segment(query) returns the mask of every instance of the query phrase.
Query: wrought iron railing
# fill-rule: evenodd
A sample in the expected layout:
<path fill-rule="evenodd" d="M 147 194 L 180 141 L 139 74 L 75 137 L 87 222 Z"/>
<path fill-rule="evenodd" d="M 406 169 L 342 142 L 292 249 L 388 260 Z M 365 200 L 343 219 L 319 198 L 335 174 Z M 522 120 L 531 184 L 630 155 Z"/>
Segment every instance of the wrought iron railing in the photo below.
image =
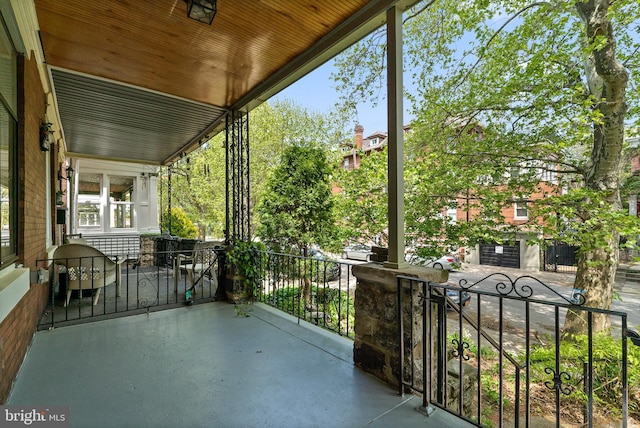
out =
<path fill-rule="evenodd" d="M 224 291 L 226 278 L 223 259 L 223 248 L 211 248 L 208 267 L 195 271 L 193 287 L 185 266 L 176 264 L 180 261 L 185 264 L 184 252 L 176 247 L 168 251 L 155 251 L 151 253 L 126 254 L 111 256 L 37 260 L 38 266 L 50 270 L 50 301 L 39 323 L 39 329 L 55 327 L 93 320 L 146 312 L 188 304 L 211 301 L 221 294 L 219 287 Z M 285 312 L 346 337 L 354 337 L 354 297 L 356 280 L 351 273 L 351 264 L 323 258 L 314 258 L 268 252 L 262 252 L 256 263 L 262 264 L 257 270 L 263 273 L 258 285 L 254 291 L 253 299 L 268 304 Z M 102 266 L 107 259 L 119 265 L 121 272 L 117 286 L 115 280 L 93 275 L 84 275 L 78 291 L 73 291 L 69 303 L 65 305 L 67 277 L 67 266 L 75 263 L 90 270 L 92 266 Z M 99 289 L 102 294 L 94 299 Z"/>
<path fill-rule="evenodd" d="M 103 256 L 49 259 L 37 260 L 38 267 L 50 270 L 50 300 L 38 325 L 40 329 L 50 328 L 92 320 L 153 311 L 164 308 L 214 300 L 218 288 L 219 264 L 216 250 L 211 248 L 212 256 L 206 268 L 197 270 L 193 276 L 194 284 L 192 285 L 185 269 L 165 262 L 169 260 L 176 260 L 175 251 L 116 255 L 112 257 Z M 107 259 L 119 265 L 120 276 L 117 282 L 110 277 L 108 281 L 101 275 L 83 275 L 80 282 L 71 295 L 69 302 L 65 305 L 67 290 L 66 286 L 69 280 L 67 266 L 79 266 L 81 271 L 91 271 L 92 267 L 105 265 Z M 94 298 L 99 289 L 101 292 L 94 304 Z"/>
<path fill-rule="evenodd" d="M 256 294 L 256 299 L 296 317 L 347 337 L 354 337 L 354 297 L 356 281 L 351 272 L 352 264 L 324 258 L 316 258 L 269 252 L 261 257 L 261 270 L 264 274 L 264 279 Z"/>
<path fill-rule="evenodd" d="M 133 234 L 117 234 L 95 235 L 84 234 L 80 236 L 85 240 L 87 244 L 99 250 L 110 257 L 114 257 L 118 256 L 121 260 L 125 256 L 131 259 L 135 259 L 139 258 L 141 249 L 141 238 L 139 234 L 135 233 Z"/>
<path fill-rule="evenodd" d="M 600 426 L 604 423 L 626 426 L 629 415 L 628 338 L 635 343 L 638 334 L 627 329 L 627 313 L 600 310 L 583 306 L 584 297 L 574 290 L 564 292 L 529 276 L 512 279 L 503 274 L 493 274 L 473 283 L 467 282 L 440 284 L 408 277 L 398 278 L 399 332 L 400 339 L 399 382 L 400 393 L 410 391 L 422 396 L 424 410 L 428 412 L 434 406 L 445 410 L 478 426 L 537 426 L 543 418 L 558 426 Z M 567 311 L 573 311 L 585 320 L 585 334 L 563 335 L 563 324 Z M 595 333 L 594 319 L 601 316 L 609 316 L 613 325 L 608 334 Z M 640 415 L 638 404 L 632 403 L 631 411 L 635 417 Z"/>

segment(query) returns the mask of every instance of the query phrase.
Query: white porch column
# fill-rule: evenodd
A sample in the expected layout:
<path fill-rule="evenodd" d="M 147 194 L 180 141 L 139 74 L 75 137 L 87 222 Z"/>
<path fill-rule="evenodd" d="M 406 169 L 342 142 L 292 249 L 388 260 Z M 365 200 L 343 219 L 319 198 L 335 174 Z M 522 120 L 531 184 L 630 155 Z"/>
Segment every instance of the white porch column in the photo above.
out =
<path fill-rule="evenodd" d="M 388 103 L 388 222 L 389 230 L 388 261 L 383 265 L 388 268 L 396 269 L 406 266 L 404 259 L 404 184 L 403 180 L 404 164 L 403 125 L 403 71 L 402 10 L 395 5 L 387 10 L 387 60 L 388 68 L 387 75 L 388 87 L 387 91 Z"/>

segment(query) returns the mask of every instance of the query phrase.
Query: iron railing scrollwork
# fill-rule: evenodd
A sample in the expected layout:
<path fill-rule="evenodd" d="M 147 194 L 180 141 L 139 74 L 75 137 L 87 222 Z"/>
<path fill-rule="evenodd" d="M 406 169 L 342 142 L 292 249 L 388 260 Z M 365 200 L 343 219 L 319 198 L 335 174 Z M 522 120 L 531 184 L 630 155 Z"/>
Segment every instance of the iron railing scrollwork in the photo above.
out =
<path fill-rule="evenodd" d="M 226 140 L 225 144 L 226 152 L 226 214 L 225 237 L 228 241 L 249 241 L 251 236 L 250 225 L 250 186 L 249 127 L 249 113 L 238 111 L 230 111 L 226 118 Z"/>
<path fill-rule="evenodd" d="M 626 313 L 586 307 L 584 295 L 573 290 L 549 285 L 529 275 L 513 278 L 501 273 L 494 273 L 476 281 L 460 280 L 456 283 L 440 284 L 410 277 L 398 276 L 399 376 L 399 393 L 411 392 L 422 396 L 422 407 L 427 414 L 431 406 L 443 409 L 477 426 L 485 426 L 488 419 L 499 426 L 535 426 L 534 416 L 545 418 L 559 426 L 580 422 L 586 426 L 594 426 L 596 405 L 602 406 L 603 390 L 607 390 L 611 415 L 620 415 L 613 422 L 626 426 L 629 413 L 629 393 L 627 337 L 632 344 L 636 333 L 627 329 Z M 604 339 L 593 331 L 595 314 L 608 315 L 613 322 L 607 345 L 617 357 L 603 356 L 595 349 Z M 562 327 L 568 310 L 584 313 L 587 327 L 584 334 L 564 337 Z M 582 421 L 571 420 L 576 413 L 584 415 Z"/>

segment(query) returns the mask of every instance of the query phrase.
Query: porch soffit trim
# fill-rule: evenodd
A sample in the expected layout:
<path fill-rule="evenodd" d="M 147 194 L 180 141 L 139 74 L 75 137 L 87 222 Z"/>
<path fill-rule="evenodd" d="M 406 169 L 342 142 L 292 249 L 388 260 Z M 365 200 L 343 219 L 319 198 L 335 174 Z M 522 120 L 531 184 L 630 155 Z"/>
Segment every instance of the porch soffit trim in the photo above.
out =
<path fill-rule="evenodd" d="M 49 67 L 50 75 L 56 89 L 54 104 L 64 128 L 64 139 L 68 155 L 76 157 L 97 158 L 153 164 L 159 164 L 178 147 L 184 147 L 184 142 L 207 127 L 211 122 L 225 116 L 226 109 L 144 88 L 57 67 Z M 100 146 L 103 140 L 110 140 L 110 145 Z M 131 158 L 132 149 L 137 154 Z"/>

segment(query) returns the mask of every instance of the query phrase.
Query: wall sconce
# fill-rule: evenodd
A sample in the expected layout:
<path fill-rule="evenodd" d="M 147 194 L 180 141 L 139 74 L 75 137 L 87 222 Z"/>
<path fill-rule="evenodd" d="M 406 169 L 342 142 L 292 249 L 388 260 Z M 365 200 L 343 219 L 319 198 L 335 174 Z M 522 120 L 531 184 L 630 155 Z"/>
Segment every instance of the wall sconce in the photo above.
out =
<path fill-rule="evenodd" d="M 210 25 L 215 17 L 217 10 L 217 0 L 186 0 L 187 4 L 187 16 L 190 18 L 200 22 L 205 23 Z"/>
<path fill-rule="evenodd" d="M 62 174 L 62 168 L 58 170 L 58 179 L 60 180 L 64 179 L 70 181 L 71 181 L 73 177 L 74 169 L 70 166 L 69 166 L 65 169 L 66 173 L 66 177 L 63 177 Z"/>
<path fill-rule="evenodd" d="M 50 137 L 53 133 L 52 127 L 52 123 L 48 122 L 42 121 L 40 125 L 40 147 L 41 151 L 50 151 Z"/>

